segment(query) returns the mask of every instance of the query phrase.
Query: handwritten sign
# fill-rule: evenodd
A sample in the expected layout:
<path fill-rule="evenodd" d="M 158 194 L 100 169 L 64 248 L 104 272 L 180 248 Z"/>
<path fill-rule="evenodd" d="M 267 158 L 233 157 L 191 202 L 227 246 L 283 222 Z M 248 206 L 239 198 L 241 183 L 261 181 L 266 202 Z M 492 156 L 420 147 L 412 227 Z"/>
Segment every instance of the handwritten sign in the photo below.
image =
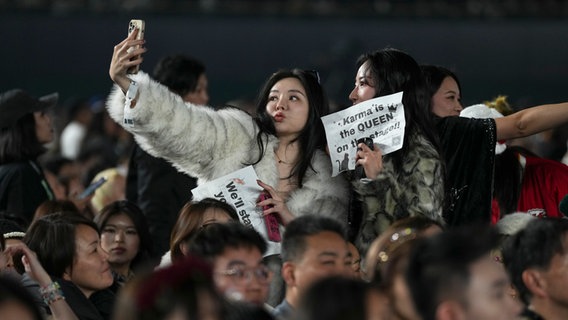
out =
<path fill-rule="evenodd" d="M 258 176 L 252 166 L 246 167 L 214 180 L 210 181 L 191 190 L 194 200 L 200 200 L 204 198 L 213 198 L 225 202 L 235 208 L 241 222 L 246 225 L 253 228 L 260 233 L 267 242 L 268 248 L 265 255 L 279 254 L 281 250 L 280 243 L 269 240 L 261 208 L 255 206 L 260 194 L 263 190 L 257 183 Z"/>
<path fill-rule="evenodd" d="M 378 145 L 384 155 L 401 149 L 404 141 L 404 132 L 406 123 L 402 101 L 403 92 L 371 99 L 335 113 L 322 117 L 323 124 L 325 129 L 333 169 L 332 176 L 337 176 L 340 172 L 355 169 L 356 162 L 357 140 L 366 137 L 373 139 L 374 143 Z"/>

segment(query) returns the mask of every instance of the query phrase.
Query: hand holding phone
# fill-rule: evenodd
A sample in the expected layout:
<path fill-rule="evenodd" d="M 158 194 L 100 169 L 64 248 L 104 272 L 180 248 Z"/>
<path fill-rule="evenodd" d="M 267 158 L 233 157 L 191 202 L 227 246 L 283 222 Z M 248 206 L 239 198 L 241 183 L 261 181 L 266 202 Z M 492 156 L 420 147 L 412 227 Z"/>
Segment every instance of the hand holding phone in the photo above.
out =
<path fill-rule="evenodd" d="M 137 19 L 133 19 L 129 21 L 128 32 L 128 36 L 138 28 L 138 32 L 135 40 L 139 40 L 144 39 L 145 27 L 145 21 L 143 20 Z M 139 70 L 139 64 L 128 69 L 127 72 L 129 74 L 136 74 Z M 137 46 L 129 48 L 129 52 L 135 50 L 139 48 L 139 46 Z M 134 60 L 139 58 L 139 56 L 135 56 L 130 60 Z"/>
<path fill-rule="evenodd" d="M 279 225 L 277 217 L 273 213 L 264 216 L 264 221 L 267 229 L 267 233 L 269 240 L 276 242 L 281 242 L 281 237 L 279 229 Z M 270 194 L 266 192 L 262 192 L 259 197 L 259 201 L 263 201 L 267 199 L 271 198 Z M 263 206 L 262 209 L 264 211 L 272 206 Z"/>
<path fill-rule="evenodd" d="M 374 143 L 372 138 L 368 137 L 364 137 L 357 140 L 357 144 L 358 146 L 361 142 L 368 146 L 371 150 L 374 150 Z M 355 169 L 355 177 L 358 179 L 366 178 L 366 175 L 364 169 L 362 165 L 357 165 Z"/>

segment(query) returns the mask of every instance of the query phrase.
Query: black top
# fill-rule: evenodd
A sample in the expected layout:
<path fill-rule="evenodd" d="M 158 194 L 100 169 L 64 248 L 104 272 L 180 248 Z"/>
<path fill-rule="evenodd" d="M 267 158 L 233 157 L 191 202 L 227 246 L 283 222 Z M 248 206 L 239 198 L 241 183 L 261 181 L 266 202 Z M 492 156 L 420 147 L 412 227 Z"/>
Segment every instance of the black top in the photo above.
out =
<path fill-rule="evenodd" d="M 197 186 L 197 180 L 179 171 L 164 159 L 151 156 L 135 144 L 130 160 L 126 186 L 126 198 L 140 207 L 146 217 L 153 240 L 154 250 L 157 258 L 169 250 L 170 235 L 180 210 L 192 198 L 191 190 Z"/>
<path fill-rule="evenodd" d="M 26 228 L 31 222 L 37 207 L 45 201 L 54 199 L 54 195 L 44 176 L 42 169 L 36 162 L 30 161 L 25 162 L 17 162 L 0 165 L 0 212 L 4 211 L 9 215 L 13 215 L 24 223 Z"/>
<path fill-rule="evenodd" d="M 491 218 L 492 189 L 495 155 L 496 135 L 496 125 L 494 119 L 475 119 L 459 117 L 446 117 L 437 119 L 437 127 L 440 139 L 441 153 L 445 160 L 446 167 L 447 195 L 444 217 L 449 226 L 456 226 L 474 223 L 490 224 Z"/>

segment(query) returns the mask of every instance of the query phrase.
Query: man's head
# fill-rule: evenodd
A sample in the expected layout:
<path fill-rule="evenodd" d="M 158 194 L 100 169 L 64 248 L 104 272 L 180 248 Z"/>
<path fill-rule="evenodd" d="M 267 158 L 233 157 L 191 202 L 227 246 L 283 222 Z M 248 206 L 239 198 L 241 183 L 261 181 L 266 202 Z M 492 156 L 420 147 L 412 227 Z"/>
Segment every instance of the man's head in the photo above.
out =
<path fill-rule="evenodd" d="M 286 301 L 295 307 L 299 298 L 311 284 L 317 280 L 327 276 L 336 275 L 352 276 L 351 263 L 351 255 L 348 248 L 345 228 L 337 221 L 326 217 L 311 215 L 306 215 L 293 220 L 287 226 L 283 236 L 282 249 L 282 276 L 286 283 Z"/>
<path fill-rule="evenodd" d="M 407 281 L 409 285 L 416 309 L 424 320 L 453 319 L 515 319 L 520 311 L 520 304 L 507 294 L 510 283 L 506 273 L 500 264 L 491 257 L 491 250 L 497 246 L 499 237 L 493 229 L 475 227 L 452 229 L 431 237 L 420 239 L 411 254 L 407 272 Z"/>
<path fill-rule="evenodd" d="M 207 104 L 209 100 L 208 91 L 208 82 L 205 71 L 205 66 L 200 62 L 192 58 L 182 55 L 172 55 L 161 59 L 154 69 L 153 76 L 155 80 L 168 87 L 173 92 L 181 96 L 184 101 L 199 105 L 203 105 Z"/>
<path fill-rule="evenodd" d="M 503 261 L 521 298 L 525 304 L 531 304 L 537 312 L 545 316 L 546 311 L 538 310 L 545 302 L 560 306 L 564 309 L 568 309 L 568 292 L 566 288 L 568 284 L 568 220 L 560 219 L 541 218 L 535 219 L 523 229 L 505 241 L 503 248 Z"/>
<path fill-rule="evenodd" d="M 215 284 L 218 290 L 230 298 L 263 305 L 267 297 L 269 283 L 271 279 L 271 273 L 263 262 L 263 255 L 267 248 L 267 244 L 260 234 L 252 228 L 246 226 L 239 222 L 230 222 L 228 223 L 215 223 L 206 226 L 194 236 L 193 240 L 189 244 L 188 251 L 189 255 L 196 255 L 209 261 L 213 266 L 213 276 Z"/>

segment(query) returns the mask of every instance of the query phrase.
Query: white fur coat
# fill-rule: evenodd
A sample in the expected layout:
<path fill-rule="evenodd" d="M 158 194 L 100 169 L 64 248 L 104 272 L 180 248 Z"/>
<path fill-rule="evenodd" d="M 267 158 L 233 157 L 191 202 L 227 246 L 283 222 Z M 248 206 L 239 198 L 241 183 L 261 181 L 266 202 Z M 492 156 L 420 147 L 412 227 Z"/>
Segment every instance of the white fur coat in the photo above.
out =
<path fill-rule="evenodd" d="M 170 92 L 167 88 L 154 81 L 145 73 L 140 72 L 132 77 L 139 85 L 139 94 L 135 108 L 129 109 L 129 116 L 135 121 L 133 126 L 125 126 L 135 137 L 140 146 L 150 154 L 167 159 L 179 170 L 199 179 L 200 184 L 230 173 L 258 160 L 259 154 L 256 139 L 258 128 L 251 116 L 240 110 L 230 108 L 217 111 L 209 107 L 197 106 L 183 102 L 179 96 Z M 346 224 L 348 206 L 349 186 L 342 176 L 331 178 L 331 161 L 324 152 L 319 151 L 315 154 L 312 165 L 316 172 L 308 169 L 305 176 L 302 187 L 290 193 L 286 203 L 291 213 L 297 216 L 308 214 L 318 214 L 332 217 Z M 271 151 L 277 147 L 278 139 L 274 136 L 269 136 L 265 149 L 268 153 L 254 167 L 259 179 L 272 186 L 276 186 L 279 180 L 277 165 Z M 107 102 L 108 112 L 114 120 L 123 125 L 125 94 L 115 85 Z"/>

